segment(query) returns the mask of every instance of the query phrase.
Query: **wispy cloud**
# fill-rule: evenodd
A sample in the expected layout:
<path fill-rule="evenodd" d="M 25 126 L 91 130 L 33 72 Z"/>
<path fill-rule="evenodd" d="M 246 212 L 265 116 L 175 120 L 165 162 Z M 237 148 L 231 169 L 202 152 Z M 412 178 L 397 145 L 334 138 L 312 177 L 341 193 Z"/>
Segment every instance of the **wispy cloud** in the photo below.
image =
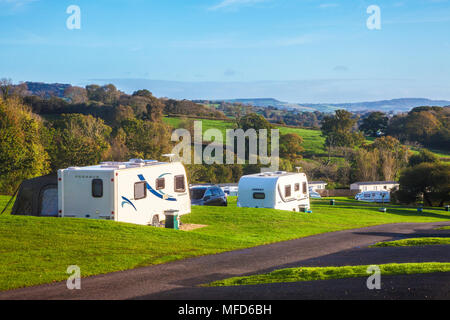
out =
<path fill-rule="evenodd" d="M 27 7 L 31 3 L 39 1 L 40 0 L 0 0 L 0 15 L 5 14 L 7 15 L 12 14 L 19 12 Z"/>
<path fill-rule="evenodd" d="M 243 6 L 250 6 L 254 5 L 258 3 L 269 1 L 270 0 L 224 0 L 219 3 L 213 6 L 208 8 L 208 10 L 214 11 L 224 9 L 236 9 Z"/>

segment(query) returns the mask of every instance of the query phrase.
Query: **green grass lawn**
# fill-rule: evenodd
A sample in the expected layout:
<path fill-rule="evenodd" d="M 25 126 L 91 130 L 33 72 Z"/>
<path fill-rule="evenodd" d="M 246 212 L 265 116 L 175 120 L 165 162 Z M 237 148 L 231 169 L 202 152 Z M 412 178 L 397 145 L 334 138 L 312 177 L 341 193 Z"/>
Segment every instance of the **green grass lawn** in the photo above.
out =
<path fill-rule="evenodd" d="M 426 238 L 415 238 L 392 241 L 381 242 L 376 244 L 370 247 L 395 247 L 412 246 L 416 246 L 439 245 L 450 245 L 450 238 L 445 238 L 430 237 Z"/>
<path fill-rule="evenodd" d="M 171 230 L 111 222 L 82 219 L 70 219 L 19 217 L 6 215 L 0 216 L 0 290 L 4 290 L 58 281 L 67 280 L 66 268 L 70 265 L 79 265 L 83 277 L 163 263 L 186 258 L 245 248 L 324 233 L 347 229 L 390 223 L 411 222 L 433 222 L 450 220 L 450 213 L 439 210 L 425 210 L 419 215 L 415 209 L 390 208 L 387 213 L 379 213 L 377 207 L 365 207 L 347 202 L 331 207 L 326 200 L 312 201 L 313 214 L 304 214 L 265 209 L 236 208 L 236 199 L 231 198 L 229 208 L 217 207 L 193 207 L 192 214 L 181 217 L 183 223 L 202 224 L 208 227 L 188 232 Z M 6 197 L 0 197 L 3 202 Z"/>
<path fill-rule="evenodd" d="M 450 225 L 449 227 L 444 227 L 438 228 L 435 230 L 450 230 Z"/>
<path fill-rule="evenodd" d="M 266 274 L 256 275 L 244 277 L 236 277 L 214 282 L 204 286 L 232 286 L 251 285 L 277 283 L 282 283 L 310 281 L 350 278 L 367 277 L 371 274 L 367 274 L 368 265 L 364 266 L 325 267 L 310 267 L 282 269 Z M 419 274 L 442 272 L 450 272 L 450 263 L 409 263 L 405 264 L 391 264 L 379 265 L 382 276 L 396 275 Z"/>
<path fill-rule="evenodd" d="M 1 213 L 8 203 L 10 199 L 10 197 L 8 196 L 1 196 L 0 194 L 0 213 Z M 10 204 L 7 209 L 4 213 L 4 215 L 9 215 L 12 209 L 14 203 L 14 199 Z"/>

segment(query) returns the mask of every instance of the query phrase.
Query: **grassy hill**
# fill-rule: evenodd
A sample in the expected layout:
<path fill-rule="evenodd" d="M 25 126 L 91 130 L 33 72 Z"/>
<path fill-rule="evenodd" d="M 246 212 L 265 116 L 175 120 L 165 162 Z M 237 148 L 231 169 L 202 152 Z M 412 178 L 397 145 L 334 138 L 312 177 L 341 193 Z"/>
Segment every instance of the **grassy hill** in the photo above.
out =
<path fill-rule="evenodd" d="M 228 208 L 218 207 L 193 207 L 192 214 L 182 217 L 182 223 L 202 224 L 208 227 L 188 232 L 125 224 L 108 221 L 99 221 L 83 219 L 18 217 L 6 215 L 0 216 L 0 290 L 4 290 L 65 280 L 69 276 L 65 273 L 69 265 L 79 265 L 83 277 L 157 264 L 197 256 L 245 248 L 334 231 L 389 223 L 408 222 L 429 222 L 450 220 L 450 213 L 440 210 L 428 209 L 419 215 L 415 209 L 389 208 L 387 213 L 380 213 L 377 206 L 365 206 L 341 198 L 335 207 L 329 206 L 326 200 L 314 201 L 312 205 L 313 214 L 304 214 L 285 212 L 268 209 L 255 209 L 237 208 L 233 199 Z M 0 201 L 5 202 L 8 198 L 0 196 Z"/>
<path fill-rule="evenodd" d="M 320 130 L 297 128 L 281 126 L 277 126 L 276 128 L 280 129 L 280 134 L 295 133 L 302 137 L 304 141 L 303 146 L 305 149 L 305 155 L 314 155 L 318 157 L 323 157 L 327 155 L 327 151 L 325 145 L 325 140 Z M 198 121 L 202 121 L 203 125 L 203 133 L 210 129 L 218 129 L 222 132 L 224 139 L 226 136 L 226 129 L 234 129 L 234 124 L 232 121 L 218 120 L 212 120 L 198 119 Z M 179 118 L 167 117 L 162 120 L 176 129 L 182 120 Z M 450 154 L 439 150 L 431 150 L 435 154 L 446 161 L 450 161 Z M 373 142 L 374 138 L 368 138 L 367 143 Z M 412 153 L 418 153 L 418 150 L 412 149 Z"/>
<path fill-rule="evenodd" d="M 326 153 L 325 146 L 324 148 L 325 138 L 321 136 L 321 131 L 308 129 L 285 127 L 279 126 L 280 134 L 295 133 L 301 136 L 304 140 L 303 146 L 308 153 L 320 155 Z M 230 121 L 216 120 L 204 120 L 200 119 L 197 121 L 202 121 L 203 125 L 203 133 L 210 129 L 219 129 L 222 133 L 225 139 L 227 129 L 234 129 L 234 123 Z M 164 122 L 170 125 L 175 128 L 177 128 L 182 120 L 179 118 L 164 118 Z"/>

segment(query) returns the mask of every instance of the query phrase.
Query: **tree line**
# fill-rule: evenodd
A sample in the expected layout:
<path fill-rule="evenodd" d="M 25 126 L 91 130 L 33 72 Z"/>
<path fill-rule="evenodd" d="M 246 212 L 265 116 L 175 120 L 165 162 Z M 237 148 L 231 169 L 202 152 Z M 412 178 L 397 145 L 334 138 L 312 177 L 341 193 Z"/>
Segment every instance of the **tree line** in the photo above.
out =
<path fill-rule="evenodd" d="M 127 161 L 132 158 L 162 160 L 161 155 L 170 152 L 175 144 L 170 141 L 173 128 L 163 122 L 164 110 L 168 104 L 171 111 L 189 114 L 192 104 L 183 101 L 179 102 L 155 98 L 148 90 L 139 90 L 130 95 L 124 95 L 111 86 L 88 86 L 84 91 L 74 92 L 71 87 L 70 101 L 54 97 L 46 98 L 19 94 L 9 87 L 1 86 L 0 109 L 0 193 L 12 195 L 23 180 L 55 172 L 59 169 L 75 166 L 85 166 L 97 164 L 103 161 Z M 191 183 L 204 183 L 237 182 L 243 174 L 259 172 L 260 165 L 214 165 L 210 166 L 187 165 Z M 281 147 L 282 167 L 291 170 L 302 158 L 302 138 L 294 134 L 281 135 Z M 235 127 L 245 129 L 269 129 L 274 128 L 263 116 L 251 113 L 242 117 L 236 121 Z M 215 110 L 207 110 L 208 114 L 214 114 Z M 202 106 L 198 110 L 208 109 Z"/>

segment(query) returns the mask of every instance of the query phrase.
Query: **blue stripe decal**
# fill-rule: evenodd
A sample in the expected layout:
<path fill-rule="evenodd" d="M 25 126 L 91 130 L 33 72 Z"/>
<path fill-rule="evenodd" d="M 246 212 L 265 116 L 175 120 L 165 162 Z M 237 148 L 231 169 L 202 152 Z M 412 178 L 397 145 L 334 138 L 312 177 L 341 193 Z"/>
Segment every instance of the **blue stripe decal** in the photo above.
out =
<path fill-rule="evenodd" d="M 146 182 L 146 186 L 149 191 L 155 196 L 163 200 L 170 201 L 176 201 L 178 200 L 172 197 L 168 197 L 166 200 L 164 196 L 153 189 L 146 181 L 145 177 L 142 175 L 138 175 L 138 177 L 142 182 Z"/>
<path fill-rule="evenodd" d="M 123 208 L 125 204 L 130 204 L 135 210 L 136 212 L 137 210 L 133 203 L 128 199 L 122 196 L 122 198 L 124 201 L 122 203 L 122 208 Z"/>

